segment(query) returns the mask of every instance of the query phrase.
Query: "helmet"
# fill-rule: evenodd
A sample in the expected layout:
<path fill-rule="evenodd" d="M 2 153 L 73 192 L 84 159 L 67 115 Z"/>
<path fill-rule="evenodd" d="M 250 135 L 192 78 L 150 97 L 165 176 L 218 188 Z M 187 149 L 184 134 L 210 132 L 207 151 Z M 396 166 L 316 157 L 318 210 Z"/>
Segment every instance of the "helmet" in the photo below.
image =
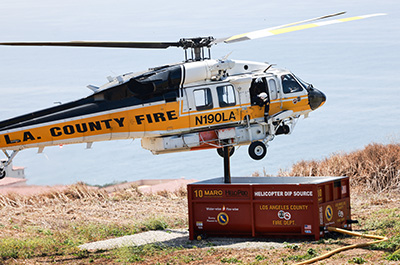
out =
<path fill-rule="evenodd" d="M 259 97 L 263 100 L 266 100 L 268 96 L 265 92 L 263 92 L 259 94 L 258 97 Z"/>

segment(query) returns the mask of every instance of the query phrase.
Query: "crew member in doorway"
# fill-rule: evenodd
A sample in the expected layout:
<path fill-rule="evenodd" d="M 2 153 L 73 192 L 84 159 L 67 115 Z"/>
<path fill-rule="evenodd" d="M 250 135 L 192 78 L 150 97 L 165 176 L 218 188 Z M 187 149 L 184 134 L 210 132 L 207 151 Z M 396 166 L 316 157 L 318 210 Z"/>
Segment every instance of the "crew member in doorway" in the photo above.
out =
<path fill-rule="evenodd" d="M 268 95 L 266 92 L 262 92 L 257 95 L 257 103 L 260 107 L 264 106 L 264 114 L 265 122 L 269 121 L 268 120 L 269 112 L 269 107 L 270 103 Z"/>
<path fill-rule="evenodd" d="M 268 94 L 268 88 L 267 83 L 265 78 L 257 78 L 253 79 L 250 87 L 251 103 L 253 105 L 257 105 L 261 107 L 265 106 L 264 111 L 265 121 L 267 122 L 268 121 L 269 109 L 270 100 Z"/>

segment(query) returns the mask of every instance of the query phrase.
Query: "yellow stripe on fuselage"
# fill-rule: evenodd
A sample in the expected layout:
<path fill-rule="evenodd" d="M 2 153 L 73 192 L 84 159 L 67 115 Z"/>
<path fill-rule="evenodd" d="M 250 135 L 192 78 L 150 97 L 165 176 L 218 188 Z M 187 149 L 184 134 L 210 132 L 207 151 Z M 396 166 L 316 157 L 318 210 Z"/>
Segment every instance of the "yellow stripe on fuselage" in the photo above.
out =
<path fill-rule="evenodd" d="M 13 150 L 39 146 L 56 145 L 66 143 L 74 143 L 102 140 L 133 138 L 137 138 L 145 136 L 154 136 L 171 133 L 176 131 L 187 132 L 194 128 L 199 128 L 228 123 L 236 123 L 241 120 L 240 105 L 229 108 L 216 108 L 206 112 L 199 111 L 190 113 L 190 115 L 179 115 L 179 102 L 172 102 L 164 104 L 154 104 L 150 106 L 128 109 L 121 111 L 116 111 L 94 115 L 89 115 L 61 121 L 42 124 L 5 131 L 0 134 L 0 149 L 6 150 L 7 149 Z"/>
<path fill-rule="evenodd" d="M 147 136 L 158 136 L 168 134 L 187 133 L 194 129 L 209 128 L 216 126 L 237 124 L 243 119 L 245 115 L 249 115 L 251 119 L 264 117 L 264 108 L 248 104 L 240 105 L 224 108 L 214 108 L 209 110 L 199 111 L 191 111 L 187 114 L 179 115 L 180 101 L 176 102 L 153 104 L 150 106 L 129 108 L 118 111 L 113 111 L 83 116 L 61 121 L 45 123 L 37 125 L 10 130 L 0 133 L 0 149 L 7 150 L 13 150 L 34 147 L 73 143 L 132 138 L 139 138 Z M 279 99 L 271 101 L 269 115 L 273 115 L 283 110 L 290 109 L 296 112 L 307 110 L 309 109 L 307 96 L 300 97 L 292 97 L 281 100 Z"/>
<path fill-rule="evenodd" d="M 23 147 L 27 146 L 31 147 L 45 143 L 46 145 L 59 144 L 64 140 L 77 139 L 73 142 L 86 142 L 86 138 L 88 138 L 99 135 L 108 135 L 112 138 L 112 134 L 123 134 L 130 138 L 139 137 L 144 135 L 146 131 L 156 131 L 174 129 L 178 129 L 188 127 L 188 118 L 179 118 L 178 108 L 178 102 L 155 105 L 105 113 L 84 116 L 62 121 L 47 123 L 6 131 L 0 134 L 0 148 L 4 149 L 21 146 Z"/>
<path fill-rule="evenodd" d="M 310 109 L 308 98 L 308 94 L 300 97 L 290 97 L 282 99 L 282 103 L 280 99 L 272 100 L 270 104 L 270 108 L 269 115 L 271 116 L 282 111 L 283 110 L 293 110 L 293 112 L 299 112 L 307 110 L 311 110 Z"/>

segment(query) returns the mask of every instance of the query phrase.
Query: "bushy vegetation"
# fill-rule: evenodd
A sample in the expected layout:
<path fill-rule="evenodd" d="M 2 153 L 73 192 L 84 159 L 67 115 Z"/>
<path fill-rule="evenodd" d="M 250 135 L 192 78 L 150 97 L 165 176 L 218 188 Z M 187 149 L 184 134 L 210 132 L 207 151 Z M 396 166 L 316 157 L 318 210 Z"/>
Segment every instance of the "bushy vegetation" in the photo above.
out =
<path fill-rule="evenodd" d="M 5 195 L 0 195 L 0 208 L 5 207 L 18 207 L 33 206 L 64 203 L 70 202 L 75 200 L 96 199 L 108 199 L 109 195 L 106 191 L 97 188 L 93 188 L 82 183 L 69 186 L 67 189 L 60 191 L 53 191 L 29 196 L 13 193 Z"/>
<path fill-rule="evenodd" d="M 284 176 L 349 176 L 352 187 L 356 187 L 364 189 L 366 188 L 375 192 L 400 190 L 400 144 L 389 144 L 387 145 L 374 143 L 367 145 L 364 149 L 348 153 L 340 153 L 334 154 L 329 157 L 319 161 L 312 160 L 310 161 L 301 161 L 293 165 L 291 171 L 280 171 L 279 175 Z"/>

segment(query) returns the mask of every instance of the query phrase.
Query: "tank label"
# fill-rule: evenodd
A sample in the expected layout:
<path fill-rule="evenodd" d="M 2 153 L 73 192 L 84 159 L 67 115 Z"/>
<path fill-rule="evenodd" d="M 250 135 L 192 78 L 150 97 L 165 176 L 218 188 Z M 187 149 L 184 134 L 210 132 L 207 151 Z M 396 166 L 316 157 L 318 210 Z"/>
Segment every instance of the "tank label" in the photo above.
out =
<path fill-rule="evenodd" d="M 307 210 L 309 206 L 310 205 L 273 205 L 263 204 L 259 206 L 260 211 L 261 210 L 297 210 Z"/>
<path fill-rule="evenodd" d="M 195 198 L 212 197 L 222 197 L 223 195 L 223 191 L 220 189 L 208 189 L 204 190 L 198 189 L 200 190 L 194 190 L 194 196 Z"/>
<path fill-rule="evenodd" d="M 205 207 L 206 211 L 232 211 L 236 212 L 240 210 L 239 209 L 238 207 L 227 207 L 224 205 L 221 207 Z"/>
<path fill-rule="evenodd" d="M 281 226 L 291 226 L 296 225 L 295 221 L 293 220 L 289 220 L 281 219 L 279 220 L 272 220 L 272 225 Z"/>
<path fill-rule="evenodd" d="M 321 207 L 319 207 L 319 213 L 320 225 L 323 225 L 323 208 Z"/>
<path fill-rule="evenodd" d="M 225 196 L 228 197 L 249 197 L 248 192 L 249 191 L 243 190 L 237 189 L 239 190 L 225 190 Z"/>
<path fill-rule="evenodd" d="M 313 196 L 313 192 L 311 191 L 255 191 L 254 194 L 255 197 L 311 197 Z"/>
<path fill-rule="evenodd" d="M 194 189 L 193 192 L 194 198 L 201 198 L 218 197 L 223 198 L 221 197 L 230 198 L 249 198 L 249 191 L 246 190 L 236 189 L 225 190 L 221 189 Z"/>

